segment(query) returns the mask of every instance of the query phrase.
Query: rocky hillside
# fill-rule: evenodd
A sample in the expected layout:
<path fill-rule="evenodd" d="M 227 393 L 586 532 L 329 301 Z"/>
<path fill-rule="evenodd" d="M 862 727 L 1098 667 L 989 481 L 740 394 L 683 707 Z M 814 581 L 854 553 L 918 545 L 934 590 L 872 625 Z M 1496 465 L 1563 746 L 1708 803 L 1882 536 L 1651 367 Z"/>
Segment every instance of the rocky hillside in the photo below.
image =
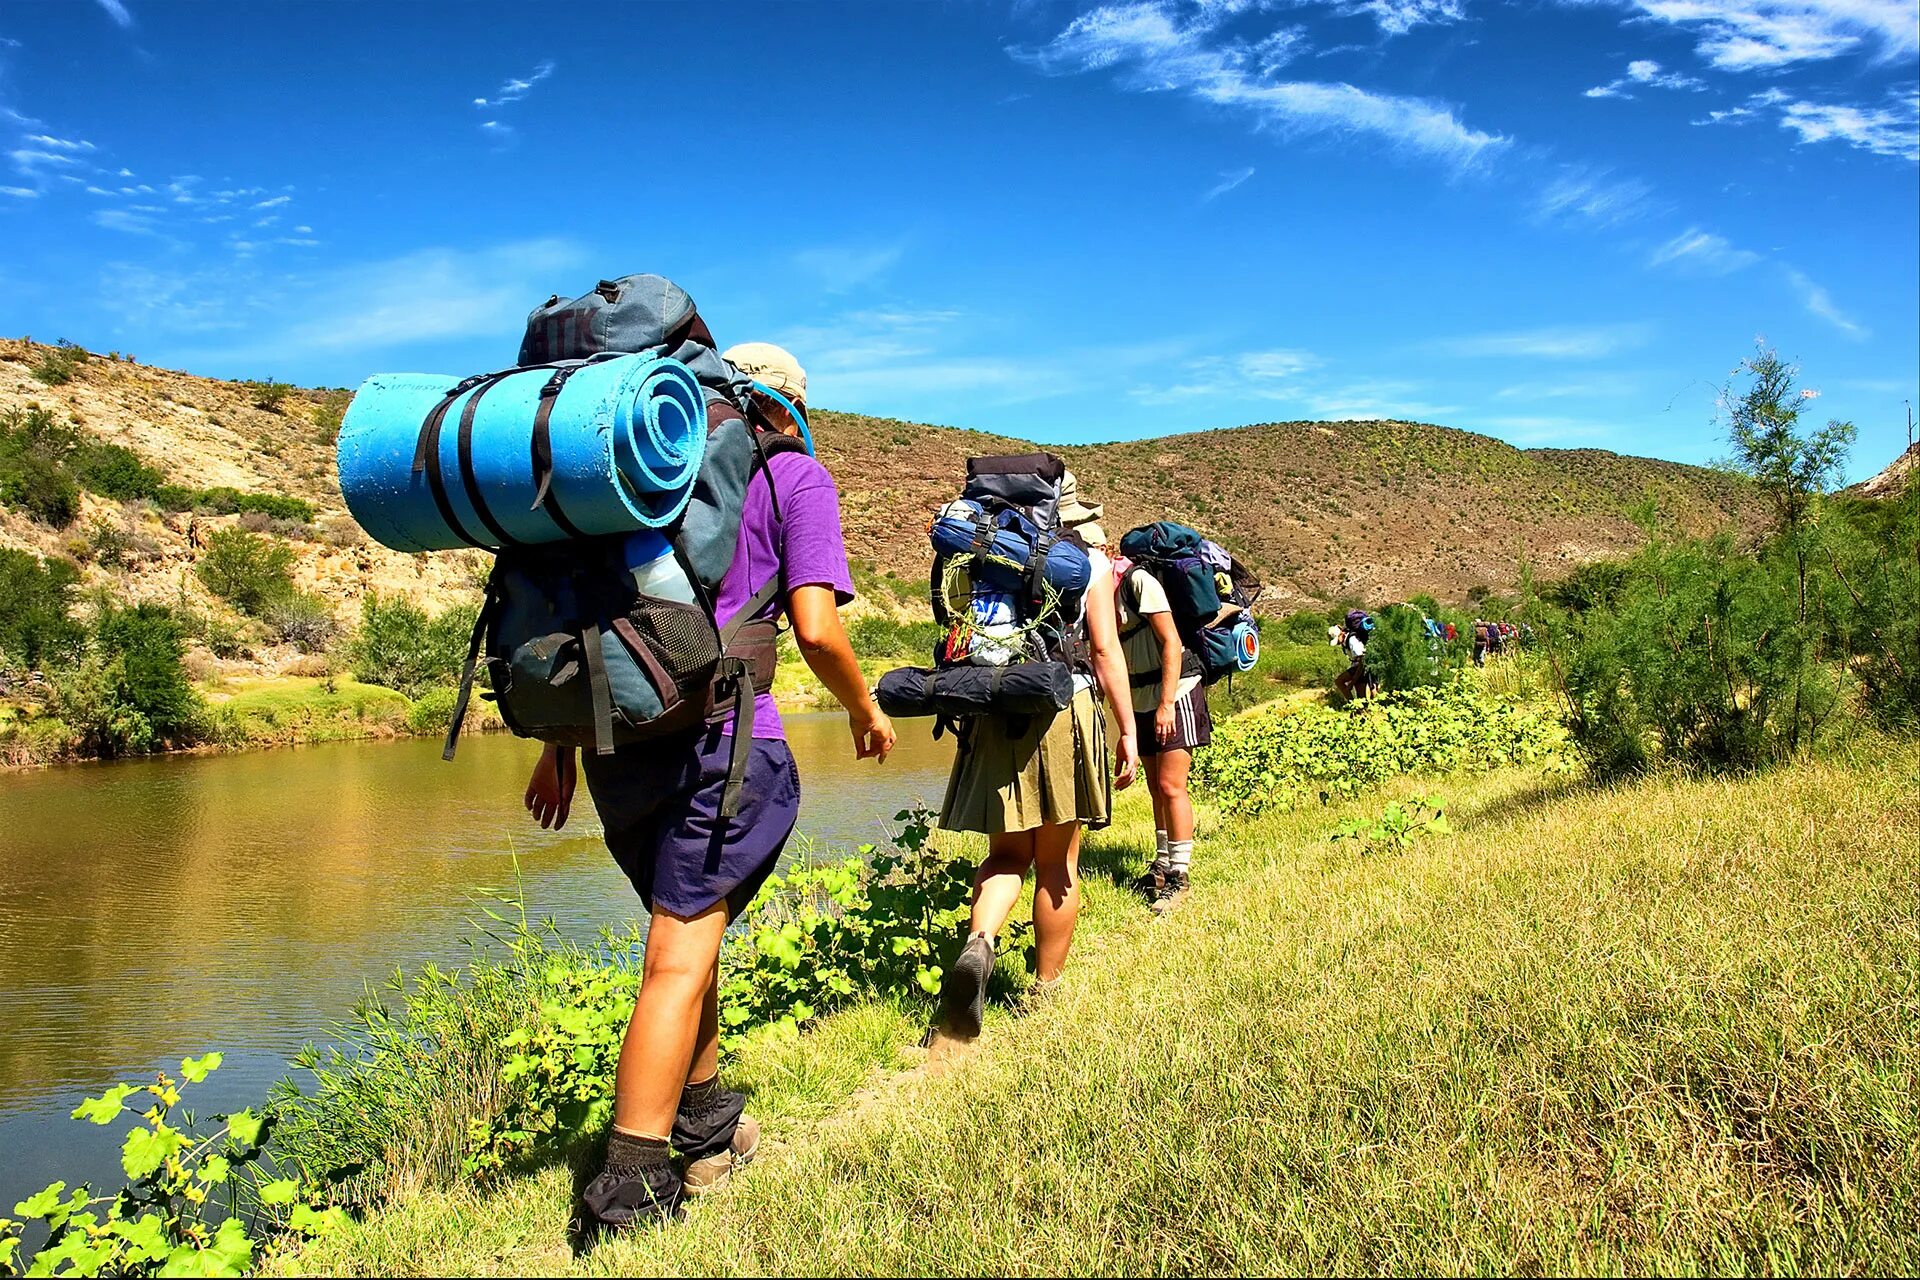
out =
<path fill-rule="evenodd" d="M 1843 491 L 1850 495 L 1868 498 L 1896 498 L 1906 493 L 1920 475 L 1920 441 L 1915 441 L 1886 467 L 1874 476 Z"/>
<path fill-rule="evenodd" d="M 1628 513 L 1651 496 L 1664 523 L 1696 532 L 1748 519 L 1756 509 L 1737 480 L 1696 468 L 1591 450 L 1520 450 L 1491 438 L 1438 426 L 1399 422 L 1268 424 L 1134 442 L 1061 448 L 1088 499 L 1106 503 L 1110 533 L 1162 516 L 1187 520 L 1229 545 L 1261 573 L 1280 602 L 1353 596 L 1379 601 L 1427 591 L 1448 600 L 1510 585 L 1523 557 L 1544 575 L 1632 546 L 1641 535 Z M 312 502 L 316 518 L 275 527 L 297 547 L 297 584 L 328 599 L 348 622 L 366 591 L 402 592 L 433 609 L 469 597 L 486 561 L 479 552 L 421 556 L 392 552 L 368 542 L 346 514 L 339 494 L 321 392 L 295 390 L 273 408 L 261 408 L 258 389 L 98 355 L 74 365 L 70 382 L 48 386 L 33 373 L 52 348 L 0 339 L 0 412 L 36 404 L 101 439 L 128 446 L 177 484 L 283 495 Z M 821 411 L 815 428 L 820 450 L 842 487 L 848 543 L 868 582 L 876 570 L 916 584 L 928 561 L 923 532 L 931 511 L 957 489 L 969 454 L 1030 450 L 1026 442 L 965 430 Z M 97 581 L 137 599 L 207 601 L 191 569 L 198 544 L 213 527 L 262 517 L 169 514 L 86 495 L 79 519 L 57 531 L 0 509 L 0 544 L 73 558 Z"/>

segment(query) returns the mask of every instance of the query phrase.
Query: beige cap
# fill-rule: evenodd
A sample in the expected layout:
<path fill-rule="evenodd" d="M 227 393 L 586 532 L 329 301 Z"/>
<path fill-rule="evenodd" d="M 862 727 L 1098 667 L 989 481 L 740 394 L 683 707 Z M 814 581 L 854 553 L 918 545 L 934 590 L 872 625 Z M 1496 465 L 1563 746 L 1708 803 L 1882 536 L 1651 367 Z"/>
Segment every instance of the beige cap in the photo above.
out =
<path fill-rule="evenodd" d="M 792 353 L 776 345 L 762 342 L 736 344 L 723 353 L 723 359 L 755 381 L 802 404 L 806 401 L 806 373 Z"/>
<path fill-rule="evenodd" d="M 1093 547 L 1105 546 L 1107 538 L 1101 523 L 1104 507 L 1100 504 L 1085 504 L 1080 501 L 1077 489 L 1077 480 L 1071 471 L 1066 471 L 1062 478 L 1058 508 L 1058 515 L 1062 527 L 1075 531 L 1086 544 Z"/>

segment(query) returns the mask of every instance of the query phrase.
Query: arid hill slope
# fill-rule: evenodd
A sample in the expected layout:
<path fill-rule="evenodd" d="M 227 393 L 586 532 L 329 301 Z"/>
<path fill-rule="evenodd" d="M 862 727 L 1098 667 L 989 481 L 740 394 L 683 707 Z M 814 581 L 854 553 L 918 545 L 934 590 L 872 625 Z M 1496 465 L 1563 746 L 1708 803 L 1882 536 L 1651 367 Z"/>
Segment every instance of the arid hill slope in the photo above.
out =
<path fill-rule="evenodd" d="M 1696 532 L 1751 519 L 1758 510 L 1739 481 L 1703 469 L 1591 450 L 1520 450 L 1485 436 L 1404 421 L 1270 424 L 1121 443 L 1061 448 L 1089 500 L 1105 502 L 1110 534 L 1161 516 L 1191 522 L 1234 549 L 1264 576 L 1278 602 L 1356 595 L 1377 602 L 1421 592 L 1458 600 L 1474 588 L 1510 586 L 1523 557 L 1545 576 L 1633 545 L 1642 536 L 1628 513 L 1651 496 L 1663 524 Z M 127 445 L 182 485 L 222 485 L 308 499 L 319 513 L 310 531 L 295 530 L 300 585 L 332 599 L 346 622 L 364 591 L 403 592 L 433 608 L 469 596 L 486 559 L 476 552 L 416 557 L 368 543 L 348 519 L 337 486 L 332 450 L 315 421 L 319 393 L 296 391 L 275 411 L 260 409 L 247 386 L 95 356 L 64 386 L 43 386 L 30 372 L 47 347 L 0 339 L 0 411 L 36 403 L 108 441 Z M 932 510 L 957 490 L 969 454 L 1031 450 L 1027 442 L 977 432 L 821 411 L 815 425 L 821 455 L 840 482 L 850 549 L 857 559 L 915 580 L 929 560 L 923 532 Z M 50 531 L 15 512 L 0 512 L 0 544 L 89 560 L 89 537 L 98 525 L 117 526 L 135 538 L 127 564 L 91 566 L 88 574 L 140 599 L 199 596 L 189 538 L 238 517 L 160 515 L 89 497 L 82 517 L 66 530 Z"/>

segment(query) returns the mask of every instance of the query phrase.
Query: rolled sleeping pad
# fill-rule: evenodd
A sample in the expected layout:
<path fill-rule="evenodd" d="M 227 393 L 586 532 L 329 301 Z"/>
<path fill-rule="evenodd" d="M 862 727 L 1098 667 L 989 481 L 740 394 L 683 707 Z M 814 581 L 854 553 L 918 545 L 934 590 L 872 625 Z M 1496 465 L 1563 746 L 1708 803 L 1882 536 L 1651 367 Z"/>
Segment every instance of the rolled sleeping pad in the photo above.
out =
<path fill-rule="evenodd" d="M 1085 591 L 1091 577 L 1091 563 L 1085 552 L 1073 542 L 1061 540 L 1050 546 L 1043 570 L 1045 580 L 1066 599 L 1076 598 Z M 928 532 L 936 552 L 951 554 L 972 554 L 976 528 L 969 518 L 946 514 L 964 505 L 957 503 L 947 506 Z M 1023 565 L 1031 557 L 1033 544 L 1019 527 L 1000 527 L 991 544 L 995 556 Z M 975 570 L 975 577 L 982 583 L 1009 590 L 1019 584 L 1019 571 L 990 563 Z"/>
<path fill-rule="evenodd" d="M 874 692 L 881 707 L 890 717 L 961 716 L 991 713 L 1013 715 L 1051 715 L 1069 707 L 1075 692 L 1072 672 L 1061 662 L 1025 662 L 1002 667 L 966 666 L 943 668 L 902 668 L 883 674 Z"/>
<path fill-rule="evenodd" d="M 1258 628 L 1249 620 L 1242 618 L 1234 624 L 1236 643 L 1236 668 L 1241 672 L 1251 671 L 1257 664 L 1260 652 L 1260 638 Z"/>
<path fill-rule="evenodd" d="M 350 512 L 372 538 L 393 549 L 407 551 L 549 543 L 573 536 L 624 534 L 667 526 L 686 507 L 706 449 L 705 395 L 689 369 L 673 360 L 629 354 L 574 367 L 554 399 L 547 424 L 553 479 L 541 506 L 533 456 L 535 424 L 542 391 L 556 375 L 552 368 L 531 367 L 484 380 L 447 402 L 462 380 L 443 375 L 377 374 L 362 385 L 343 420 L 337 447 L 341 488 Z M 436 446 L 421 453 L 422 468 L 414 469 L 423 426 L 443 403 Z M 432 484 L 437 463 L 440 492 Z"/>

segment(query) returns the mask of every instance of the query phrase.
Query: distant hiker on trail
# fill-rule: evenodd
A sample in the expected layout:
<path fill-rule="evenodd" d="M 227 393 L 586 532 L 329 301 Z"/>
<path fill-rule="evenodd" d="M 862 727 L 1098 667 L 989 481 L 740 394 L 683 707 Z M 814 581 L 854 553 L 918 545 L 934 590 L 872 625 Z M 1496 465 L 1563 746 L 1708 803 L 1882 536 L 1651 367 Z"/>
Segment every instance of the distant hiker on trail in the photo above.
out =
<path fill-rule="evenodd" d="M 979 1035 L 996 940 L 1018 900 L 1028 867 L 1035 869 L 1033 916 L 1037 947 L 1036 993 L 1048 992 L 1061 980 L 1079 911 L 1078 859 L 1083 828 L 1104 828 L 1110 821 L 1112 788 L 1131 784 L 1139 761 L 1135 722 L 1115 621 L 1114 576 L 1098 507 L 1081 502 L 1073 474 L 1057 472 L 1057 512 L 1040 517 L 1063 539 L 1084 547 L 1089 571 L 1082 600 L 1061 622 L 1060 654 L 1072 672 L 1071 701 L 1059 712 L 1010 716 L 990 712 L 970 717 L 964 728 L 939 821 L 946 830 L 984 832 L 989 838 L 989 854 L 976 873 L 972 913 L 965 945 L 945 976 L 941 994 L 943 1027 L 966 1040 Z M 1119 736 L 1115 774 L 1107 775 L 1106 722 L 1096 696 L 1096 688 L 1112 707 Z"/>
<path fill-rule="evenodd" d="M 1472 658 L 1475 667 L 1483 667 L 1492 643 L 1490 624 L 1483 620 L 1476 620 L 1473 624 L 1473 643 Z"/>
<path fill-rule="evenodd" d="M 1347 613 L 1344 626 L 1339 629 L 1340 647 L 1349 660 L 1349 666 L 1334 679 L 1335 687 L 1348 702 L 1370 694 L 1372 689 L 1366 664 L 1366 637 L 1374 628 L 1373 619 L 1362 610 L 1354 609 Z"/>
<path fill-rule="evenodd" d="M 1131 706 L 1152 800 L 1155 822 L 1155 858 L 1135 886 L 1148 900 L 1156 914 L 1165 914 L 1188 888 L 1196 820 L 1187 784 L 1194 751 L 1212 741 L 1210 711 L 1197 657 L 1182 643 L 1166 589 L 1154 574 L 1123 559 L 1115 598 L 1117 626 L 1131 686 Z"/>
<path fill-rule="evenodd" d="M 717 1190 L 757 1149 L 758 1124 L 743 1114 L 745 1098 L 718 1084 L 718 959 L 725 931 L 771 874 L 800 812 L 800 782 L 773 697 L 756 679 L 741 784 L 729 794 L 736 744 L 730 717 L 584 759 L 584 773 L 611 852 L 649 909 L 642 983 L 617 1066 L 613 1128 L 603 1169 L 582 1194 L 588 1210 L 602 1225 L 619 1226 L 670 1218 L 683 1200 Z M 806 378 L 797 360 L 780 348 L 758 343 L 732 348 L 724 360 L 755 383 L 741 404 L 767 428 L 745 490 L 733 555 L 715 594 L 712 611 L 719 627 L 786 613 L 806 663 L 846 708 L 855 759 L 886 760 L 896 733 L 867 688 L 837 612 L 853 593 L 834 480 L 805 447 L 773 437 L 805 438 Z M 576 786 L 575 748 L 548 744 L 533 773 L 524 803 L 544 828 L 565 825 Z M 726 400 L 709 400 L 709 422 L 739 415 Z M 724 817 L 730 799 L 738 814 Z"/>

